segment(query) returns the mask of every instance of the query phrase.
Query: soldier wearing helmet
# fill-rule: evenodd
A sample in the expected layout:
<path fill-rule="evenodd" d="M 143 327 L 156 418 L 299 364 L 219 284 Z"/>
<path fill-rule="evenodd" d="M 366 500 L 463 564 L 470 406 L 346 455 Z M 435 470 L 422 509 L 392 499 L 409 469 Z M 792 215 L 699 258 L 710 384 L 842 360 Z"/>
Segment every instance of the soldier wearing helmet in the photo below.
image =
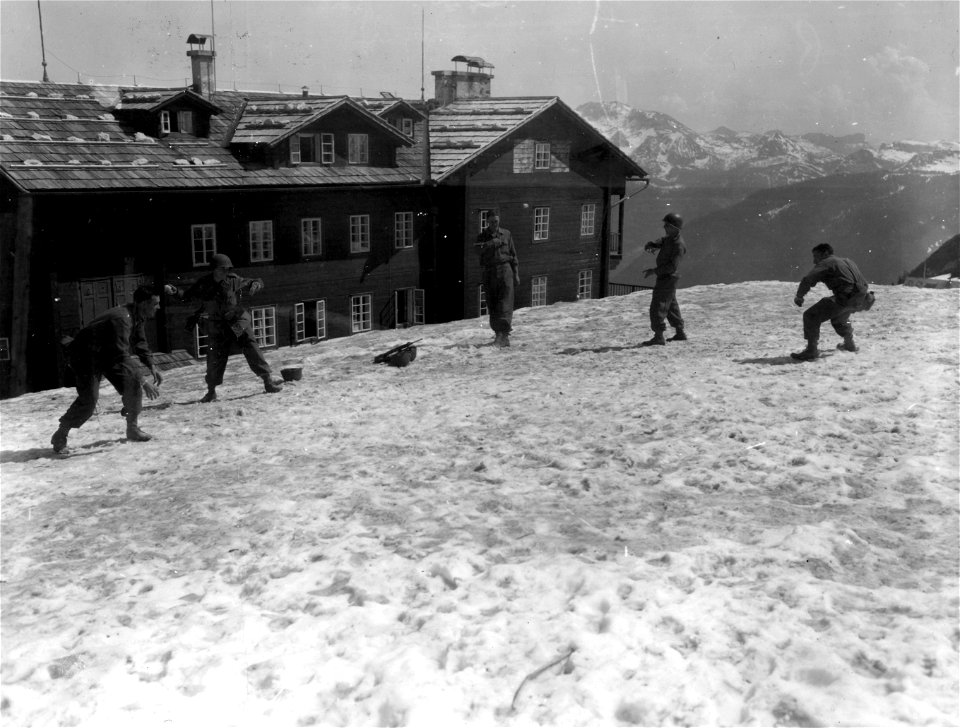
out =
<path fill-rule="evenodd" d="M 664 333 L 667 321 L 675 330 L 675 334 L 668 340 L 673 341 L 683 341 L 687 340 L 684 328 L 684 323 L 676 297 L 676 289 L 679 276 L 677 272 L 681 260 L 687 251 L 680 232 L 683 225 L 683 218 L 675 213 L 667 213 L 662 220 L 666 236 L 645 244 L 644 251 L 657 253 L 656 266 L 643 271 L 644 277 L 656 275 L 650 307 L 650 321 L 654 336 L 649 340 L 642 342 L 642 346 L 665 345 Z"/>
<path fill-rule="evenodd" d="M 232 262 L 228 256 L 219 253 L 211 256 L 209 262 L 210 273 L 204 275 L 184 292 L 169 285 L 172 294 L 185 301 L 194 300 L 200 302 L 200 308 L 187 322 L 188 331 L 204 320 L 208 339 L 206 383 L 207 392 L 200 401 L 211 402 L 217 400 L 216 387 L 221 384 L 229 356 L 237 347 L 242 352 L 252 371 L 263 380 L 265 391 L 269 393 L 279 392 L 282 387 L 281 383 L 272 379 L 270 367 L 256 343 L 250 314 L 241 303 L 243 296 L 256 294 L 263 289 L 263 279 L 246 279 L 234 272 Z"/>

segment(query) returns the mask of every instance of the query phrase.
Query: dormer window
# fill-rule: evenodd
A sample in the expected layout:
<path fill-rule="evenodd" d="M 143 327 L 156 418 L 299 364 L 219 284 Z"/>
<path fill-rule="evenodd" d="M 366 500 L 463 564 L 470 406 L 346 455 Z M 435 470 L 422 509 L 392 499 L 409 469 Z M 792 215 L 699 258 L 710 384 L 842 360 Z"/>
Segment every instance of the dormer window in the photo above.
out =
<path fill-rule="evenodd" d="M 369 164 L 369 138 L 367 134 L 348 134 L 348 162 L 351 164 Z"/>
<path fill-rule="evenodd" d="M 401 131 L 406 135 L 412 137 L 414 133 L 414 123 L 413 119 L 407 118 L 402 118 Z"/>
<path fill-rule="evenodd" d="M 334 135 L 330 133 L 314 133 L 310 134 L 298 134 L 290 137 L 290 160 L 291 164 L 318 162 L 325 165 L 331 165 L 335 163 L 334 144 Z"/>
<path fill-rule="evenodd" d="M 169 134 L 171 131 L 171 117 L 169 111 L 164 110 L 160 112 L 160 130 L 161 134 Z"/>

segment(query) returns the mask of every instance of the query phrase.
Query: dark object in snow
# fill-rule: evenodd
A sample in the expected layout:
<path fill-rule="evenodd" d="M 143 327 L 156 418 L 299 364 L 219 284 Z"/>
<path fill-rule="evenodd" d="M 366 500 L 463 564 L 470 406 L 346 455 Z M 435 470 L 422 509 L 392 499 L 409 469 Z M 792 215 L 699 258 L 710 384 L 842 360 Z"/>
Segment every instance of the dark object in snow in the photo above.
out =
<path fill-rule="evenodd" d="M 828 357 L 833 355 L 836 351 L 824 350 L 818 350 L 816 355 L 807 354 L 806 350 L 803 351 L 791 353 L 790 356 L 794 361 L 804 362 L 805 361 L 813 361 L 819 359 Z"/>
<path fill-rule="evenodd" d="M 299 366 L 289 366 L 281 369 L 281 373 L 282 377 L 285 382 L 298 381 L 302 379 L 302 368 Z"/>
<path fill-rule="evenodd" d="M 417 348 L 413 345 L 422 340 L 421 338 L 398 346 L 378 355 L 374 358 L 373 363 L 386 363 L 392 366 L 399 367 L 405 367 L 415 359 L 417 354 Z"/>

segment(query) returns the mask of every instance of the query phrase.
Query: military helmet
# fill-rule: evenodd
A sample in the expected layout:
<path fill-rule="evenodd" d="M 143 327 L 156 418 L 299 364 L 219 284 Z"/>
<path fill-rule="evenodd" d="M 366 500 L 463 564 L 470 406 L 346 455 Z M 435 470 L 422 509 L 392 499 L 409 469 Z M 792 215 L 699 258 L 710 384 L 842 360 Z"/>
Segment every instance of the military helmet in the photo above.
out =
<path fill-rule="evenodd" d="M 662 220 L 662 221 L 675 227 L 679 229 L 683 228 L 683 218 L 679 214 L 673 213 L 667 213 Z"/>
<path fill-rule="evenodd" d="M 210 269 L 216 269 L 222 267 L 233 269 L 233 264 L 229 257 L 223 254 L 215 254 L 210 257 L 209 264 Z"/>

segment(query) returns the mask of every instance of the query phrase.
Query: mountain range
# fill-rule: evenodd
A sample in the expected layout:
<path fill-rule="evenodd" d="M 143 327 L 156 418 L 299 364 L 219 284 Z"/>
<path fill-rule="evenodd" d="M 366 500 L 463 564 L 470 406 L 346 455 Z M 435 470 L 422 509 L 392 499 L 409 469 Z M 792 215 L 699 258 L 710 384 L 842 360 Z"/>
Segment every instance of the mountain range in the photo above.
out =
<path fill-rule="evenodd" d="M 688 257 L 683 266 L 681 286 L 754 280 L 795 280 L 810 267 L 810 248 L 820 242 L 830 242 L 839 254 L 854 258 L 871 282 L 894 284 L 960 230 L 960 144 L 952 141 L 899 141 L 872 146 L 861 133 L 838 137 L 816 132 L 793 137 L 776 130 L 760 133 L 738 132 L 722 126 L 707 133 L 697 133 L 664 113 L 638 110 L 618 102 L 584 104 L 576 110 L 651 174 L 650 185 L 630 188 L 625 206 L 624 257 L 610 275 L 613 283 L 646 284 L 641 271 L 653 263 L 642 251 L 643 242 L 663 235 L 660 219 L 667 210 L 684 214 Z"/>

